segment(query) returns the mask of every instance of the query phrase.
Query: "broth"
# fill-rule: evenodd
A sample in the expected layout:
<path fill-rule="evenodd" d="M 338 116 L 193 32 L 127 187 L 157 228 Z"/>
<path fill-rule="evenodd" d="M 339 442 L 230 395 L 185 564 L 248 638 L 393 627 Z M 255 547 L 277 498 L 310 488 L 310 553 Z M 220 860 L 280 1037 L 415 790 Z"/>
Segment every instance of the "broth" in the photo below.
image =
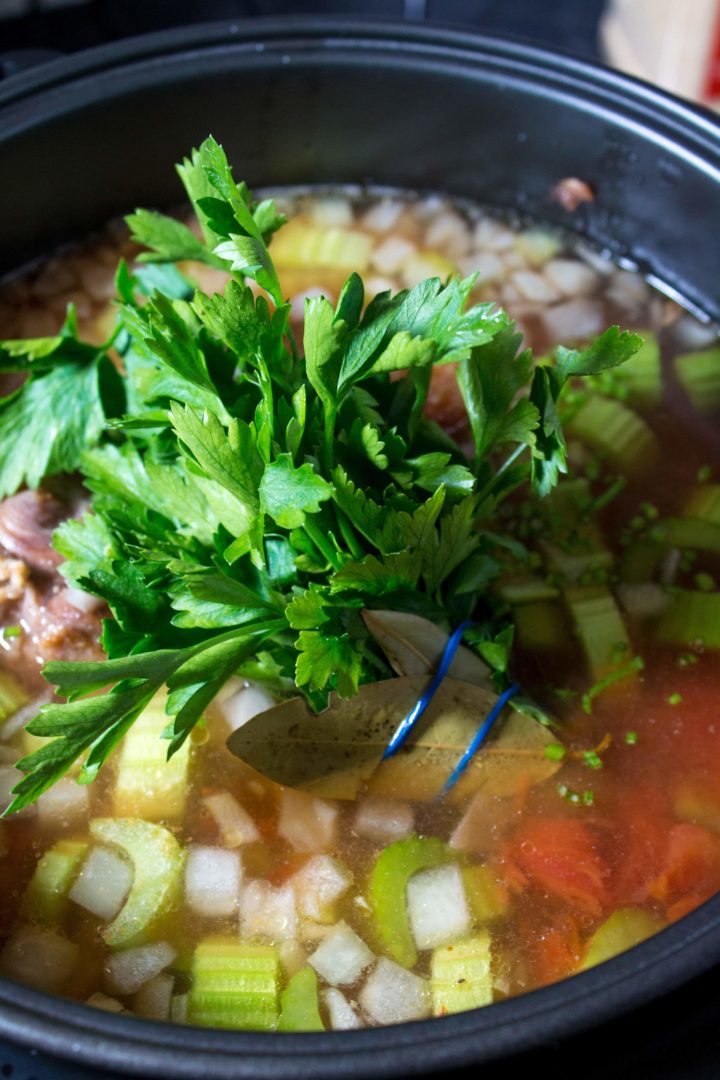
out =
<path fill-rule="evenodd" d="M 89 789 L 68 778 L 38 800 L 38 807 L 1 823 L 2 972 L 110 1011 L 230 1027 L 275 1027 L 278 1010 L 241 981 L 219 1006 L 217 972 L 280 965 L 273 993 L 309 969 L 319 976 L 319 1014 L 284 997 L 280 1026 L 346 1028 L 442 1015 L 544 986 L 629 947 L 690 911 L 720 889 L 720 750 L 715 715 L 717 630 L 713 633 L 720 513 L 716 425 L 720 396 L 720 352 L 707 362 L 717 370 L 701 384 L 684 354 L 709 354 L 717 334 L 601 255 L 544 229 L 501 220 L 434 195 L 281 192 L 292 220 L 271 248 L 297 323 L 307 294 L 336 299 L 350 269 L 363 272 L 369 294 L 412 286 L 428 276 L 480 270 L 473 299 L 502 302 L 537 353 L 585 341 L 614 321 L 643 331 L 659 350 L 627 376 L 606 371 L 565 405 L 572 474 L 543 505 L 532 499 L 510 499 L 501 510 L 506 535 L 530 548 L 529 565 L 508 552 L 497 590 L 517 623 L 514 678 L 558 720 L 563 743 L 550 742 L 541 758 L 557 770 L 541 779 L 519 773 L 510 784 L 438 802 L 415 776 L 411 799 L 401 780 L 372 779 L 357 802 L 340 803 L 285 791 L 228 753 L 224 739 L 239 719 L 272 703 L 265 690 L 234 681 L 166 776 L 156 748 L 164 722 L 160 708 L 143 719 L 145 735 L 115 753 L 112 764 Z M 49 546 L 53 526 L 86 506 L 86 494 L 70 480 L 47 482 L 45 495 L 15 495 L 0 506 L 0 611 L 4 627 L 0 669 L 22 684 L 28 700 L 5 719 L 0 750 L 5 797 L 17 776 L 13 763 L 34 741 L 22 728 L 45 692 L 38 664 L 53 659 L 97 658 L 102 604 L 64 584 Z M 109 331 L 116 259 L 138 254 L 121 227 L 7 282 L 0 293 L 0 338 L 38 337 L 57 333 L 68 303 L 74 302 L 85 338 L 100 343 Z M 135 840 L 87 824 L 115 816 L 159 823 L 191 859 L 186 868 L 169 854 L 167 874 L 186 884 L 155 893 L 162 910 L 139 915 L 133 934 L 116 927 L 133 885 L 110 885 L 131 861 L 136 883 L 142 870 Z M 460 441 L 467 438 L 467 422 L 451 366 L 435 369 L 427 411 Z M 410 974 L 398 943 L 386 947 L 382 908 L 407 904 L 418 959 Z M 183 268 L 210 293 L 227 275 L 194 265 Z M 37 886 L 39 859 L 53 850 L 59 877 Z M 109 850 L 111 864 L 89 869 L 87 859 Z M 152 854 L 161 834 L 150 831 L 141 841 Z M 261 948 L 239 957 L 240 943 Z"/>

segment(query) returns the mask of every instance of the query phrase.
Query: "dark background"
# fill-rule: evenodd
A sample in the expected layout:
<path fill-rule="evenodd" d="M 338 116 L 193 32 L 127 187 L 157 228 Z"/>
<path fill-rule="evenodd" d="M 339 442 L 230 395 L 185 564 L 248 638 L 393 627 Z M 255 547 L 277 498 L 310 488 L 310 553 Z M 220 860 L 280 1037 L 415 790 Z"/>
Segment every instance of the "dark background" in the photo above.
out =
<path fill-rule="evenodd" d="M 42 59 L 42 50 L 69 52 L 145 32 L 197 22 L 316 13 L 442 22 L 522 38 L 591 59 L 599 59 L 598 24 L 604 0 L 357 0 L 320 0 L 304 3 L 285 0 L 0 0 L 0 77 L 10 75 L 30 59 Z M 516 1076 L 580 1077 L 584 1080 L 715 1080 L 720 1077 L 720 1049 L 716 1040 L 720 1014 L 720 992 L 716 971 L 611 1025 L 577 1036 L 571 1041 L 482 1069 L 483 1080 L 511 1080 Z M 42 1055 L 0 1044 L 0 1077 L 10 1080 L 66 1080 L 96 1077 L 112 1080 L 99 1072 L 50 1061 Z"/>

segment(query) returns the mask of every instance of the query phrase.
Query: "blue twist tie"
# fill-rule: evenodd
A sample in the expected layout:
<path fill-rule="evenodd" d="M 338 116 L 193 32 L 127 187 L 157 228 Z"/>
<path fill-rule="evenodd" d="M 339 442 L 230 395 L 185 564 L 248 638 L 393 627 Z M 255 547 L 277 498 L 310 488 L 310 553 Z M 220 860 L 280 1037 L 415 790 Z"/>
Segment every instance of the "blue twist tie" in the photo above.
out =
<path fill-rule="evenodd" d="M 443 786 L 437 798 L 443 798 L 454 786 L 465 771 L 472 758 L 484 741 L 509 700 L 521 691 L 517 684 L 513 684 L 502 693 L 486 718 L 452 773 Z"/>
<path fill-rule="evenodd" d="M 383 760 L 393 756 L 400 748 L 406 740 L 415 724 L 426 710 L 450 668 L 465 632 L 474 625 L 471 620 L 464 620 L 455 630 L 448 640 L 438 668 L 430 684 L 421 697 L 398 726 L 383 754 Z"/>

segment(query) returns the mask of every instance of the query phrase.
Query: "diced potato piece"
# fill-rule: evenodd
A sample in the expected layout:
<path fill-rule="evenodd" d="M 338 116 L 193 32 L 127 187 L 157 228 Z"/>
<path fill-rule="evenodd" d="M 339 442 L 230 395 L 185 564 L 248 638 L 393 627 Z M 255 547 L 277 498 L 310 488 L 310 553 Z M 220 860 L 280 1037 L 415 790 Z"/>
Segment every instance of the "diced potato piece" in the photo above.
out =
<path fill-rule="evenodd" d="M 308 853 L 321 853 L 330 851 L 335 847 L 337 833 L 338 809 L 336 804 L 300 791 L 289 789 L 283 789 L 280 799 L 280 809 L 278 827 L 278 835 L 289 842 L 297 851 Z"/>
<path fill-rule="evenodd" d="M 387 843 L 406 838 L 414 831 L 414 810 L 410 804 L 398 800 L 369 796 L 358 801 L 353 824 L 354 831 L 360 835 L 377 842 Z"/>
<path fill-rule="evenodd" d="M 133 948 L 117 952 L 110 956 L 105 963 L 104 972 L 107 989 L 112 993 L 123 996 L 135 993 L 146 983 L 158 975 L 173 962 L 176 956 L 176 950 L 167 942 L 159 942 Z"/>
<path fill-rule="evenodd" d="M 451 943 L 468 934 L 471 928 L 471 916 L 459 867 L 454 864 L 447 864 L 418 872 L 410 878 L 407 888 L 407 905 L 412 935 L 418 949 L 430 949 Z"/>
<path fill-rule="evenodd" d="M 185 889 L 186 901 L 191 910 L 204 917 L 220 917 L 232 915 L 238 907 L 242 874 L 241 860 L 238 852 L 216 847 L 194 846 L 189 849 L 185 870 Z"/>
<path fill-rule="evenodd" d="M 399 965 L 383 957 L 378 962 L 358 995 L 359 1004 L 368 1016 L 377 1023 L 385 1025 L 423 1019 L 431 1015 L 432 1009 L 430 989 L 426 980 L 415 975 Z"/>
<path fill-rule="evenodd" d="M 295 939 L 297 932 L 297 917 L 293 887 L 288 884 L 278 888 L 264 881 L 256 880 L 247 883 L 240 894 L 240 924 L 242 937 L 251 940 L 268 940 L 274 943 Z"/>
<path fill-rule="evenodd" d="M 374 960 L 374 955 L 362 939 L 344 922 L 340 922 L 324 939 L 315 951 L 310 955 L 308 962 L 325 981 L 334 986 L 351 984 L 357 981 L 361 974 Z"/>
<path fill-rule="evenodd" d="M 20 927 L 5 944 L 0 955 L 0 970 L 3 974 L 35 988 L 46 991 L 57 991 L 61 989 L 73 973 L 79 960 L 79 947 L 53 930 L 32 926 Z"/>
<path fill-rule="evenodd" d="M 68 895 L 72 901 L 106 921 L 114 918 L 120 911 L 130 891 L 133 881 L 133 867 L 128 861 L 107 848 L 95 846 L 90 852 Z"/>
<path fill-rule="evenodd" d="M 349 870 L 338 860 L 326 855 L 319 855 L 311 858 L 305 866 L 292 877 L 291 883 L 295 891 L 298 912 L 302 916 L 322 923 L 334 921 L 334 905 L 352 884 L 353 877 Z"/>

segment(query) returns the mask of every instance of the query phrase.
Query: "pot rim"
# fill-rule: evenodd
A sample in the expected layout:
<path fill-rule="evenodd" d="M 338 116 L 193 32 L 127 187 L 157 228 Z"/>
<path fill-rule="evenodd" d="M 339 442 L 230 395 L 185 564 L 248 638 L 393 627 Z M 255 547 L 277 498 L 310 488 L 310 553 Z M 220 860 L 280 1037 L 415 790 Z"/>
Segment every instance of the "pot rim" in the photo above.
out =
<path fill-rule="evenodd" d="M 720 895 L 648 941 L 606 963 L 545 988 L 485 1008 L 440 1019 L 352 1032 L 289 1034 L 218 1031 L 170 1025 L 111 1015 L 0 978 L 0 1036 L 66 1059 L 139 1075 L 190 1078 L 208 1071 L 211 1054 L 213 1077 L 277 1080 L 291 1075 L 299 1080 L 403 1075 L 411 1058 L 414 1074 L 477 1064 L 538 1047 L 621 1014 L 710 969 L 720 958 Z M 110 85 L 160 64 L 212 54 L 212 50 L 258 58 L 267 66 L 285 62 L 283 57 L 313 52 L 361 60 L 383 53 L 407 62 L 423 60 L 473 69 L 481 62 L 509 80 L 518 79 L 581 98 L 601 110 L 620 110 L 629 127 L 637 126 L 668 143 L 720 183 L 720 126 L 714 115 L 638 80 L 593 63 L 511 39 L 450 29 L 385 21 L 298 16 L 200 24 L 132 38 L 94 48 L 8 78 L 0 86 L 0 141 L 47 122 L 81 98 L 89 78 Z"/>

